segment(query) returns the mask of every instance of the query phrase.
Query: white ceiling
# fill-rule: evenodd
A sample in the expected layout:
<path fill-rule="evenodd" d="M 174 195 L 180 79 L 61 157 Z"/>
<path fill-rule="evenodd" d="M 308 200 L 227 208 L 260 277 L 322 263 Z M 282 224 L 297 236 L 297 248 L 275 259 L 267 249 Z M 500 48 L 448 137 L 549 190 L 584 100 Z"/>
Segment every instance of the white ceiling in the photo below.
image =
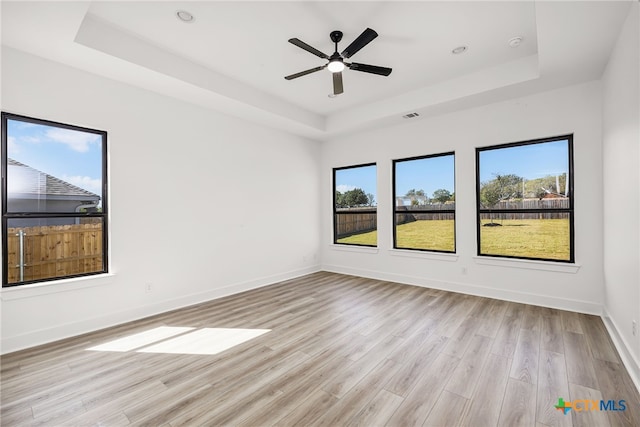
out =
<path fill-rule="evenodd" d="M 311 138 L 324 139 L 344 133 L 402 121 L 401 115 L 417 111 L 423 116 L 600 78 L 632 0 L 621 1 L 521 2 L 345 1 L 339 2 L 273 1 L 115 2 L 2 1 L 2 44 L 91 72 Z M 339 29 L 345 34 L 338 50 L 342 50 L 367 27 L 376 30 L 380 36 L 352 57 L 350 61 L 394 68 L 389 78 L 345 69 L 343 73 L 345 93 L 332 99 L 327 96 L 332 90 L 331 75 L 326 69 L 288 82 L 283 77 L 327 62 L 287 42 L 295 36 L 329 55 L 334 51 L 328 33 Z M 195 22 L 187 24 L 176 19 L 175 12 L 184 9 L 195 15 Z M 518 48 L 509 47 L 508 40 L 519 35 L 525 40 Z M 450 51 L 461 44 L 469 47 L 465 54 L 453 55 Z"/>

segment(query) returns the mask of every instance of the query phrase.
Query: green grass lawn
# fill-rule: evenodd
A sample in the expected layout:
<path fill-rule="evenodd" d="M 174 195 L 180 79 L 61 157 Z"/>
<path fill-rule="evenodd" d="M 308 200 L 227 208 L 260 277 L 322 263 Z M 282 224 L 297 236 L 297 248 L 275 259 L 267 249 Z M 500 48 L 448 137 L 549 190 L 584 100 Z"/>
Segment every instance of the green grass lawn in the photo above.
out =
<path fill-rule="evenodd" d="M 550 220 L 495 220 L 502 226 L 492 227 L 481 227 L 481 253 L 487 255 L 505 255 L 521 257 L 538 258 L 562 260 L 569 260 L 570 256 L 569 219 L 552 219 Z M 424 220 L 400 225 L 397 229 L 397 247 L 447 251 L 454 251 L 454 220 Z M 377 230 L 340 239 L 337 243 L 367 245 L 377 245 Z M 482 224 L 490 222 L 483 220 Z"/>
<path fill-rule="evenodd" d="M 561 260 L 570 260 L 570 240 L 569 219 L 550 219 L 548 220 L 496 220 L 495 222 L 503 225 L 498 227 L 481 227 L 481 253 L 488 255 L 503 255 Z M 491 222 L 487 220 L 481 223 L 483 224 Z"/>

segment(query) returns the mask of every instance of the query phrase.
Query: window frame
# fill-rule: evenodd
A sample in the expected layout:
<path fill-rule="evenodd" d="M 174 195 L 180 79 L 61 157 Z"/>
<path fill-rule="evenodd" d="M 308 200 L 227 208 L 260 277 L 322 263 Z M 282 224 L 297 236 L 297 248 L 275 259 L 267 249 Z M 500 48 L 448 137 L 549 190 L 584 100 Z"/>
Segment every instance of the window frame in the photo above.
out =
<path fill-rule="evenodd" d="M 392 226 L 393 234 L 392 241 L 393 249 L 400 250 L 406 250 L 433 253 L 437 253 L 456 254 L 457 249 L 456 218 L 456 209 L 437 210 L 437 214 L 452 214 L 454 222 L 453 247 L 452 251 L 433 249 L 399 247 L 397 247 L 397 214 L 407 213 L 402 211 L 397 211 L 396 200 L 398 196 L 396 193 L 396 165 L 399 163 L 418 160 L 448 156 L 453 156 L 454 195 L 456 188 L 456 171 L 455 150 L 449 152 L 439 153 L 392 160 Z M 424 210 L 417 209 L 410 212 L 420 214 L 435 214 L 436 212 L 424 209 Z"/>
<path fill-rule="evenodd" d="M 574 182 L 575 182 L 574 168 L 573 141 L 573 134 L 565 134 L 556 136 L 488 146 L 482 147 L 476 147 L 476 212 L 477 256 L 482 257 L 503 258 L 507 259 L 540 261 L 567 264 L 575 264 L 575 220 L 574 216 L 575 210 Z M 501 209 L 498 211 L 481 207 L 481 203 L 480 192 L 481 188 L 480 175 L 480 153 L 486 151 L 553 142 L 563 141 L 567 140 L 568 158 L 568 174 L 569 208 L 511 209 Z M 535 257 L 527 257 L 511 255 L 489 254 L 481 254 L 481 215 L 492 212 L 507 213 L 539 213 L 539 214 L 552 212 L 565 213 L 569 215 L 569 260 L 559 259 Z"/>
<path fill-rule="evenodd" d="M 51 282 L 73 278 L 105 274 L 109 272 L 108 246 L 108 216 L 109 212 L 108 193 L 107 145 L 108 135 L 105 131 L 43 119 L 6 112 L 2 110 L 0 120 L 2 125 L 1 136 L 1 182 L 0 187 L 2 206 L 1 216 L 2 256 L 2 288 L 12 288 L 31 284 Z M 75 212 L 8 212 L 8 184 L 7 180 L 8 166 L 8 124 L 9 120 L 54 127 L 99 135 L 101 139 L 101 176 L 102 180 L 101 187 L 101 212 Z M 12 219 L 80 218 L 100 218 L 102 226 L 102 267 L 99 271 L 44 278 L 33 280 L 26 280 L 8 284 L 8 222 Z"/>
<path fill-rule="evenodd" d="M 376 166 L 376 188 L 377 186 L 377 162 L 372 162 L 370 163 L 361 164 L 332 168 L 332 195 L 333 199 L 332 203 L 333 207 L 333 245 L 339 245 L 361 247 L 374 248 L 378 247 L 376 239 L 376 245 L 371 245 L 355 243 L 344 243 L 338 242 L 338 224 L 337 217 L 338 213 L 337 209 L 336 186 L 336 175 L 337 171 L 363 167 Z M 377 214 L 378 207 L 376 201 L 376 206 L 372 207 L 372 211 L 376 216 L 376 230 L 378 229 L 377 224 L 378 219 Z M 363 210 L 358 212 L 340 212 L 340 214 L 353 215 L 363 213 Z M 378 197 L 376 193 L 376 198 Z"/>

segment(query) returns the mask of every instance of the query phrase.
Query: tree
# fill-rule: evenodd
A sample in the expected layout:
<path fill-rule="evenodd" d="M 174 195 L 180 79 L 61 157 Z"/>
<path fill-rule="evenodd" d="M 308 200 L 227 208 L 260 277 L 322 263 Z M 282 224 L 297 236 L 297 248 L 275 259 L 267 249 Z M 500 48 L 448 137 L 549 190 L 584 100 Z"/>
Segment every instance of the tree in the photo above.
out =
<path fill-rule="evenodd" d="M 492 180 L 481 184 L 480 195 L 480 202 L 482 206 L 490 210 L 500 202 L 505 200 L 509 200 L 515 198 L 522 197 L 522 184 L 523 178 L 513 174 L 502 175 L 498 174 L 494 174 L 495 178 Z M 491 225 L 495 225 L 492 212 L 490 212 Z"/>
<path fill-rule="evenodd" d="M 369 193 L 367 193 L 367 200 L 368 198 L 367 205 L 370 206 L 374 206 L 375 204 L 375 197 L 373 194 Z"/>
<path fill-rule="evenodd" d="M 437 201 L 439 203 L 444 203 L 450 200 L 452 196 L 452 195 L 448 190 L 444 189 L 438 189 L 433 192 L 433 199 Z"/>
<path fill-rule="evenodd" d="M 372 206 L 374 201 L 373 199 L 373 195 L 367 195 L 363 190 L 359 188 L 354 189 L 350 190 L 343 193 L 339 192 L 336 192 L 336 206 L 339 208 L 345 208 L 363 206 Z"/>

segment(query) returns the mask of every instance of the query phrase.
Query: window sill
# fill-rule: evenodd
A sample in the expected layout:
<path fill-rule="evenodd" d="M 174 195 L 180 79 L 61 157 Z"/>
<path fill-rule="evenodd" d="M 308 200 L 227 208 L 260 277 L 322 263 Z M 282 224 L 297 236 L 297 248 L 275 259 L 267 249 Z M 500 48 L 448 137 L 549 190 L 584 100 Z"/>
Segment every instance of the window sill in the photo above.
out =
<path fill-rule="evenodd" d="M 41 296 L 51 294 L 72 291 L 111 284 L 116 274 L 111 273 L 100 274 L 88 276 L 51 281 L 25 285 L 19 286 L 2 288 L 0 291 L 0 300 L 7 301 Z"/>
<path fill-rule="evenodd" d="M 528 260 L 496 258 L 490 257 L 475 256 L 473 258 L 476 264 L 497 266 L 502 267 L 507 267 L 523 269 L 528 269 L 544 271 L 549 271 L 573 274 L 577 273 L 582 266 L 578 264 L 563 263 L 548 261 Z"/>
<path fill-rule="evenodd" d="M 390 249 L 389 252 L 392 256 L 408 257 L 434 260 L 452 262 L 456 262 L 458 259 L 458 255 L 454 253 L 444 253 L 432 252 L 420 251 L 397 249 Z"/>
<path fill-rule="evenodd" d="M 361 246 L 353 245 L 349 245 L 331 244 L 330 247 L 333 250 L 362 253 L 375 254 L 379 253 L 379 249 L 376 247 Z"/>

